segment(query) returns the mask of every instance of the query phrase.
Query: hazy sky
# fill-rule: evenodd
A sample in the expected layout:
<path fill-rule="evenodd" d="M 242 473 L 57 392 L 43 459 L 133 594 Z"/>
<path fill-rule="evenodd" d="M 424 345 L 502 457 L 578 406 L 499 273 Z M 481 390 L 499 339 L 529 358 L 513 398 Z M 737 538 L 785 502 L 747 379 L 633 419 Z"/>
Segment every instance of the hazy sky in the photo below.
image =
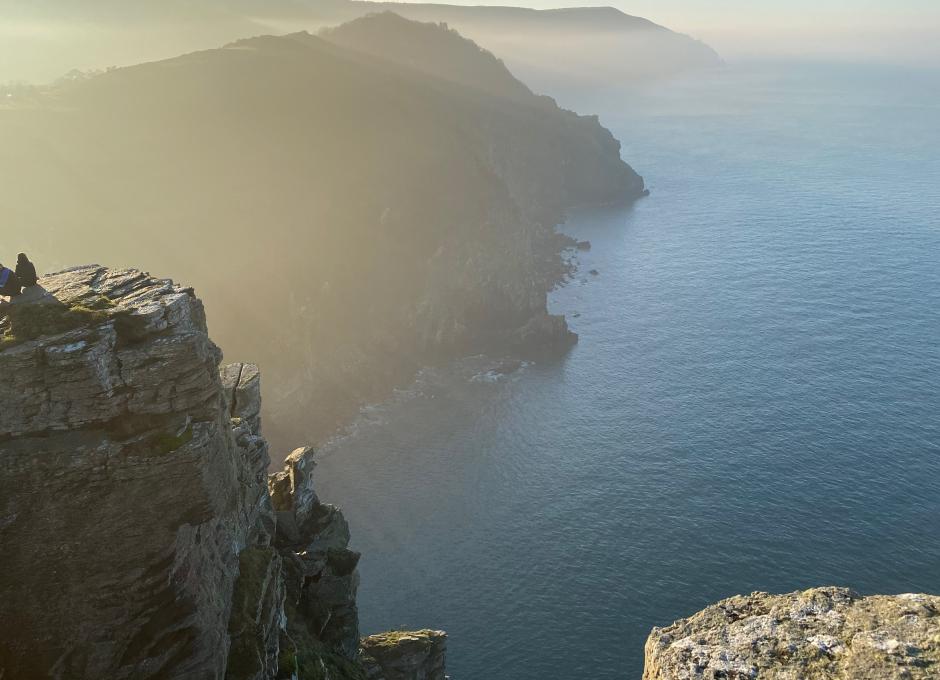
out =
<path fill-rule="evenodd" d="M 628 13 L 645 17 L 679 31 L 689 33 L 710 43 L 728 56 L 751 54 L 772 54 L 886 58 L 903 61 L 940 60 L 940 0 L 447 0 L 447 3 L 520 5 L 540 8 L 582 6 L 613 5 Z"/>

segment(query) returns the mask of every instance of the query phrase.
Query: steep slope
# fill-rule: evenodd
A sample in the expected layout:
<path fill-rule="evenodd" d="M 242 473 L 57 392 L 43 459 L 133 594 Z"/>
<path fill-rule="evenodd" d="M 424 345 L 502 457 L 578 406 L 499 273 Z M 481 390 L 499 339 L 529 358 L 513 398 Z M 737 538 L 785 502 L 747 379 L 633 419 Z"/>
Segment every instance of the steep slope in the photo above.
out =
<path fill-rule="evenodd" d="M 71 70 L 119 66 L 168 57 L 257 34 L 314 31 L 377 12 L 392 11 L 412 19 L 429 22 L 445 22 L 507 60 L 511 68 L 539 91 L 554 92 L 558 86 L 653 78 L 679 71 L 715 66 L 721 62 L 713 50 L 699 41 L 609 7 L 584 7 L 543 11 L 524 8 L 336 0 L 171 0 L 156 2 L 152 0 L 84 0 L 80 3 L 63 0 L 24 3 L 17 0 L 0 0 L 0 14 L 5 20 L 4 40 L 0 42 L 0 81 L 48 81 Z"/>
<path fill-rule="evenodd" d="M 520 100 L 532 100 L 532 91 L 515 77 L 501 61 L 469 39 L 463 38 L 455 31 L 433 23 L 410 21 L 391 11 L 370 15 L 321 32 L 321 36 L 332 43 L 393 62 L 415 70 L 483 93 Z"/>
<path fill-rule="evenodd" d="M 541 10 L 521 7 L 477 6 L 391 2 L 361 2 L 353 0 L 346 11 L 351 13 L 392 11 L 410 19 L 426 22 L 443 22 L 502 57 L 512 70 L 538 91 L 551 92 L 570 87 L 605 86 L 630 81 L 662 77 L 684 71 L 719 66 L 723 62 L 713 49 L 702 42 L 670 30 L 643 18 L 628 15 L 612 7 L 585 7 Z"/>
<path fill-rule="evenodd" d="M 269 378 L 269 431 L 280 448 L 321 438 L 355 411 L 360 400 L 376 398 L 428 359 L 484 349 L 562 343 L 570 339 L 563 320 L 546 316 L 546 293 L 559 269 L 554 225 L 569 204 L 632 199 L 643 193 L 643 180 L 619 158 L 619 143 L 594 119 L 558 109 L 551 100 L 530 95 L 504 71 L 500 82 L 519 91 L 513 98 L 466 86 L 467 73 L 493 74 L 494 58 L 476 49 L 471 61 L 466 41 L 450 31 L 377 17 L 363 21 L 356 30 L 377 22 L 427 44 L 442 63 L 462 64 L 461 72 L 431 74 L 306 34 L 245 40 L 223 48 L 114 71 L 17 100 L 0 110 L 0 178 L 7 218 L 42 269 L 79 258 L 95 261 L 138 261 L 154 272 L 178 272 L 198 285 L 213 310 L 215 331 L 235 358 L 258 360 Z"/>
<path fill-rule="evenodd" d="M 221 352 L 209 338 L 202 303 L 191 290 L 137 271 L 83 266 L 41 279 L 45 292 L 0 308 L 0 371 L 7 387 L 0 395 L 0 548 L 4 556 L 0 587 L 0 678 L 64 680 L 214 678 L 265 680 L 295 677 L 364 680 L 367 667 L 360 664 L 356 599 L 358 554 L 348 549 L 349 530 L 340 510 L 319 501 L 313 487 L 311 449 L 299 449 L 289 456 L 284 470 L 268 478 L 269 446 L 261 434 L 259 372 L 253 365 L 235 364 L 219 368 Z M 417 662 L 428 678 L 443 679 L 444 635 L 434 634 L 436 655 Z M 397 676 L 373 668 L 384 659 L 367 643 L 369 678 L 395 680 Z M 383 651 L 391 658 L 410 644 L 401 633 Z"/>

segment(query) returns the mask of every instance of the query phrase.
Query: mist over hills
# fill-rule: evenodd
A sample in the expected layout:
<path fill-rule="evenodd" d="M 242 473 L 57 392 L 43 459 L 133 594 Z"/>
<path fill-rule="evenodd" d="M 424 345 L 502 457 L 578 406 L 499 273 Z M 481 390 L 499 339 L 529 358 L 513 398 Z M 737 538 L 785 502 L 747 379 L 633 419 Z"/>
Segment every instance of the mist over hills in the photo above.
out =
<path fill-rule="evenodd" d="M 496 58 L 442 26 L 415 23 L 387 14 L 364 18 L 323 38 L 305 34 L 254 38 L 164 61 L 124 68 L 15 97 L 0 111 L 0 179 L 5 217 L 44 271 L 78 262 L 131 263 L 194 283 L 211 310 L 210 326 L 233 359 L 254 358 L 267 374 L 268 433 L 278 448 L 323 437 L 367 399 L 378 397 L 428 359 L 482 349 L 567 341 L 564 323 L 545 314 L 546 292 L 561 271 L 554 226 L 567 205 L 631 199 L 643 193 L 643 180 L 619 158 L 620 144 L 596 120 L 559 109 L 550 98 L 533 96 Z M 368 52 L 376 35 L 383 36 L 381 59 Z"/>
<path fill-rule="evenodd" d="M 315 31 L 373 13 L 391 11 L 410 19 L 428 22 L 444 22 L 505 60 L 511 69 L 536 90 L 550 92 L 561 86 L 599 85 L 611 82 L 658 77 L 693 68 L 711 67 L 721 63 L 716 53 L 703 43 L 653 23 L 609 7 L 538 10 L 524 8 L 320 0 L 208 0 L 156 2 L 152 0 L 89 0 L 80 4 L 54 0 L 26 3 L 0 1 L 0 15 L 6 20 L 0 31 L 0 80 L 49 81 L 73 69 L 105 68 L 164 58 L 257 34 Z"/>
<path fill-rule="evenodd" d="M 628 15 L 613 7 L 590 7 L 540 10 L 513 7 L 459 6 L 382 2 L 351 2 L 352 7 L 373 11 L 391 10 L 414 20 L 444 22 L 502 57 L 513 70 L 537 91 L 556 91 L 561 88 L 609 85 L 613 83 L 661 77 L 692 69 L 714 67 L 723 63 L 715 51 L 703 43 L 642 18 Z"/>
<path fill-rule="evenodd" d="M 380 58 L 384 58 L 411 69 L 479 91 L 520 101 L 533 99 L 533 92 L 512 74 L 502 61 L 473 42 L 450 30 L 433 30 L 426 24 L 416 23 L 391 12 L 385 12 L 349 22 L 322 32 L 321 36 L 332 43 Z"/>

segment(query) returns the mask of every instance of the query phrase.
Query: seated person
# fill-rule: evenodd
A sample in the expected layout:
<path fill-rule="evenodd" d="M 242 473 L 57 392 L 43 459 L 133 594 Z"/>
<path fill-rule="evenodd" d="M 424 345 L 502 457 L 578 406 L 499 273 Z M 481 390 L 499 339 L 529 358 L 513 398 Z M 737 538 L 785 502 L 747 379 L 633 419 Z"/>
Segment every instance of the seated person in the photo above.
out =
<path fill-rule="evenodd" d="M 15 297 L 21 295 L 21 286 L 18 278 L 14 272 L 0 264 L 0 296 Z"/>
<path fill-rule="evenodd" d="M 37 285 L 38 279 L 34 264 L 29 260 L 25 253 L 19 253 L 15 273 L 21 286 L 28 288 Z"/>

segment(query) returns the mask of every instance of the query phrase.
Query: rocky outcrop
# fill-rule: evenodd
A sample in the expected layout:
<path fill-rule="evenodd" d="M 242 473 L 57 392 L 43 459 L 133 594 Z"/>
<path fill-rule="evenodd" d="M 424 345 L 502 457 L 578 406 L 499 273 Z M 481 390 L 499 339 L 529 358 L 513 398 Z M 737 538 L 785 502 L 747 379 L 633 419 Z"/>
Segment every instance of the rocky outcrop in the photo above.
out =
<path fill-rule="evenodd" d="M 346 659 L 356 659 L 359 645 L 356 593 L 359 582 L 357 567 L 360 555 L 348 548 L 350 537 L 348 525 L 339 508 L 320 502 L 313 488 L 312 471 L 315 466 L 312 449 L 301 448 L 288 455 L 282 472 L 272 475 L 269 482 L 277 518 L 276 546 L 290 557 L 290 607 L 303 615 L 295 618 L 298 622 L 291 637 L 305 639 L 311 637 L 321 640 Z"/>
<path fill-rule="evenodd" d="M 238 575 L 238 553 L 260 539 L 261 512 L 245 497 L 252 491 L 238 482 L 267 461 L 247 461 L 233 443 L 229 419 L 220 406 L 219 350 L 207 337 L 203 308 L 192 292 L 136 272 L 84 267 L 43 279 L 48 294 L 42 301 L 10 310 L 5 320 L 0 369 L 7 387 L 0 396 L 0 454 L 2 458 L 0 542 L 5 556 L 0 582 L 1 666 L 10 677 L 97 678 L 220 677 L 225 670 L 229 597 Z M 34 337 L 33 326 L 54 332 Z"/>
<path fill-rule="evenodd" d="M 781 595 L 759 593 L 727 599 L 671 626 L 654 629 L 647 642 L 644 680 L 741 680 L 751 678 L 763 680 L 888 680 L 893 679 L 924 680 L 940 676 L 940 597 L 927 595 L 861 596 L 847 589 L 827 587 Z"/>
<path fill-rule="evenodd" d="M 442 631 L 424 630 L 413 632 L 391 632 L 363 638 L 361 659 L 365 667 L 368 680 L 445 680 L 446 633 Z"/>
<path fill-rule="evenodd" d="M 312 450 L 302 448 L 290 456 L 285 470 L 268 480 L 269 450 L 261 431 L 260 373 L 252 364 L 219 365 L 221 353 L 208 337 L 203 306 L 191 290 L 137 271 L 85 266 L 46 277 L 31 301 L 0 307 L 0 372 L 8 388 L 0 393 L 0 550 L 4 554 L 0 585 L 0 677 L 61 679 L 234 678 L 361 678 L 356 600 L 358 554 L 348 549 L 349 530 L 340 510 L 320 502 L 312 486 Z"/>

